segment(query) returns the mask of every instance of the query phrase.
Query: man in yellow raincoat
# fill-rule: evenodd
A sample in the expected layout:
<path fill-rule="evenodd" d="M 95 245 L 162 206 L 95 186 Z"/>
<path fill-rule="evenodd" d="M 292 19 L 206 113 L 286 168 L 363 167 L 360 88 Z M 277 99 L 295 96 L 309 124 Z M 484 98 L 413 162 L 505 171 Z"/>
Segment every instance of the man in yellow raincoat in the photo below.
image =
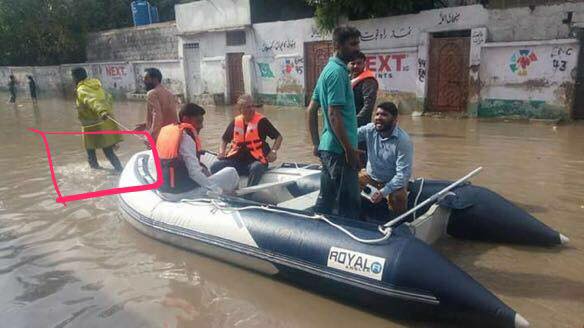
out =
<path fill-rule="evenodd" d="M 81 123 L 83 132 L 90 132 L 119 130 L 118 125 L 109 118 L 113 116 L 113 101 L 112 96 L 103 89 L 99 80 L 88 77 L 85 69 L 81 67 L 73 68 L 71 73 L 76 86 L 76 103 L 78 111 L 78 117 Z M 102 149 L 105 155 L 117 172 L 122 170 L 123 168 L 118 158 L 114 152 L 115 145 L 123 140 L 121 135 L 117 134 L 97 134 L 93 135 L 83 135 L 83 141 L 85 149 L 87 150 L 88 160 L 90 167 L 95 169 L 100 168 L 97 160 L 96 149 Z"/>

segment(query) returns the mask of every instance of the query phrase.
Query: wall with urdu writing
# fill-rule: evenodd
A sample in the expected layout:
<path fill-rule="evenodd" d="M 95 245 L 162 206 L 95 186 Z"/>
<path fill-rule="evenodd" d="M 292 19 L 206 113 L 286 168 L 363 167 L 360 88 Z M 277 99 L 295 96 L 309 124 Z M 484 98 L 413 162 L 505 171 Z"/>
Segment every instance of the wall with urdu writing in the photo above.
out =
<path fill-rule="evenodd" d="M 302 19 L 302 20 L 255 24 L 253 30 L 254 55 L 252 60 L 255 70 L 256 82 L 254 86 L 254 92 L 261 102 L 274 105 L 303 107 L 305 92 L 305 71 L 304 42 L 324 40 L 326 36 L 318 35 L 313 19 Z"/>

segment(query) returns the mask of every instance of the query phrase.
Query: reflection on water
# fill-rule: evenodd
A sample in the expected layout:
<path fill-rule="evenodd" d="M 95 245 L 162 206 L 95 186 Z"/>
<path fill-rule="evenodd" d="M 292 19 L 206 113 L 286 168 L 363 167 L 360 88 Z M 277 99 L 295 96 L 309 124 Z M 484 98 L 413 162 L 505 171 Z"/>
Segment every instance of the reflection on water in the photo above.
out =
<path fill-rule="evenodd" d="M 138 233 L 120 218 L 115 198 L 109 197 L 71 203 L 66 207 L 56 203 L 43 145 L 39 136 L 28 131 L 29 127 L 52 131 L 78 131 L 73 102 L 55 98 L 40 100 L 37 107 L 26 101 L 16 105 L 7 105 L 7 94 L 0 94 L 0 182 L 0 313 L 5 327 L 319 327 L 326 326 L 349 327 L 390 327 L 413 326 L 411 322 L 396 322 L 246 271 L 157 242 Z M 473 181 L 499 192 L 571 238 L 572 242 L 568 249 L 545 249 L 473 243 L 450 239 L 439 242 L 438 249 L 538 327 L 581 327 L 584 321 L 584 227 L 581 223 L 584 211 L 584 125 L 579 122 L 554 128 L 548 125 L 402 117 L 400 125 L 410 132 L 415 146 L 415 176 L 455 180 L 477 166 L 484 166 L 485 170 Z M 72 194 L 114 187 L 117 176 L 108 170 L 89 170 L 79 136 L 50 136 L 49 141 L 54 159 L 57 180 L 63 194 Z M 291 109 L 262 108 L 286 138 L 278 160 L 314 162 L 302 111 Z M 203 138 L 205 148 L 216 150 L 223 130 L 233 114 L 232 107 L 208 108 Z M 129 127 L 143 120 L 144 104 L 137 102 L 116 103 L 116 118 Z M 128 137 L 118 152 L 124 161 L 143 147 L 139 140 Z M 109 168 L 108 161 L 99 154 L 103 166 Z"/>

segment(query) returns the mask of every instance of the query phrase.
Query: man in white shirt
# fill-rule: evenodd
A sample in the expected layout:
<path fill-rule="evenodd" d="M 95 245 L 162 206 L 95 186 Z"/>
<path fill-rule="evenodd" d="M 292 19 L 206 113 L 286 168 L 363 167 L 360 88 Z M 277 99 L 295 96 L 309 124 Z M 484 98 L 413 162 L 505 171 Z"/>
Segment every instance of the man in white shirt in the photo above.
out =
<path fill-rule="evenodd" d="M 230 167 L 225 168 L 211 175 L 205 166 L 200 163 L 199 157 L 202 150 L 199 133 L 203 126 L 205 110 L 196 104 L 188 103 L 183 106 L 179 113 L 179 124 L 170 124 L 161 128 L 156 145 L 161 162 L 164 182 L 159 191 L 170 200 L 179 200 L 183 198 L 188 198 L 205 196 L 208 191 L 220 194 L 233 192 L 239 186 L 239 177 L 235 169 Z"/>

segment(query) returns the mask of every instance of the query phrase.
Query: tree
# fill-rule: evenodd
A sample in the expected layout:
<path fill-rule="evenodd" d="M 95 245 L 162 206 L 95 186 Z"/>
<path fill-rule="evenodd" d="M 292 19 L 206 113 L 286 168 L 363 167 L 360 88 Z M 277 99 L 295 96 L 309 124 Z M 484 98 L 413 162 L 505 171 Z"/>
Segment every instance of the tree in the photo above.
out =
<path fill-rule="evenodd" d="M 373 18 L 412 13 L 427 9 L 431 9 L 437 6 L 444 6 L 442 1 L 424 0 L 420 1 L 412 0 L 368 0 L 364 1 L 348 0 L 305 0 L 307 3 L 315 8 L 315 17 L 318 27 L 325 31 L 332 31 L 338 24 L 339 18 L 345 16 L 352 20 Z"/>
<path fill-rule="evenodd" d="M 49 65 L 84 62 L 86 58 L 85 50 L 88 33 L 105 30 L 132 26 L 132 16 L 129 0 L 0 0 L 0 65 Z M 158 5 L 159 15 L 162 21 L 174 20 L 174 5 L 187 0 L 150 0 L 151 5 Z"/>

